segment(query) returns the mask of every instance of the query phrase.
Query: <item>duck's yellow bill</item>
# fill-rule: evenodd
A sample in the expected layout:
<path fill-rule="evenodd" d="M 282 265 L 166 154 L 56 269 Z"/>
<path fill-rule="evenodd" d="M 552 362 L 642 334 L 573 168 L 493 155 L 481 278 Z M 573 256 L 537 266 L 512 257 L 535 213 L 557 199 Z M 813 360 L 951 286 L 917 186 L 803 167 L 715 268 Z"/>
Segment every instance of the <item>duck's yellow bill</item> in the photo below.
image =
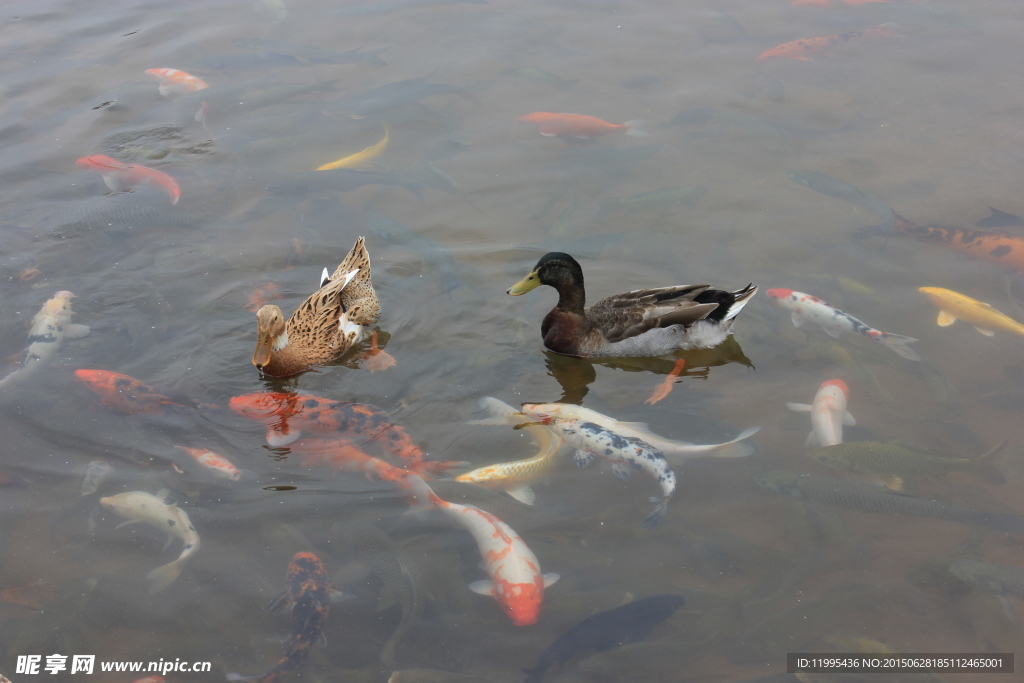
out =
<path fill-rule="evenodd" d="M 536 288 L 541 284 L 537 270 L 533 272 L 507 290 L 507 294 L 516 296 L 524 294 Z"/>

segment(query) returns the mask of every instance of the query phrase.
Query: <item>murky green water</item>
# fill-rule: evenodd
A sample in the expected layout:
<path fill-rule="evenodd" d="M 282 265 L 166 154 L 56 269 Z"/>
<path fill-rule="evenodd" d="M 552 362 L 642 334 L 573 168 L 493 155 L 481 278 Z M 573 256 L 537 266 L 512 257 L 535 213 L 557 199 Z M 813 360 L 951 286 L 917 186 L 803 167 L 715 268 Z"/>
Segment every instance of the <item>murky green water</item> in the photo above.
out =
<path fill-rule="evenodd" d="M 836 475 L 804 455 L 808 416 L 786 410 L 785 401 L 810 402 L 822 380 L 841 378 L 850 386 L 848 440 L 905 441 L 946 454 L 979 455 L 1004 439 L 1010 446 L 997 461 L 1010 481 L 997 487 L 964 475 L 910 480 L 911 491 L 975 509 L 1021 513 L 1020 340 L 1008 333 L 982 337 L 963 322 L 941 329 L 921 286 L 955 289 L 1017 318 L 1024 316 L 1013 271 L 942 246 L 857 232 L 877 216 L 787 180 L 788 169 L 813 169 L 858 185 L 914 223 L 970 228 L 994 207 L 1021 215 L 1022 9 L 1013 1 L 824 8 L 751 0 L 716 2 L 570 1 L 440 5 L 365 16 L 331 14 L 351 3 L 267 2 L 6 3 L 0 10 L 0 354 L 20 358 L 33 315 L 59 290 L 73 291 L 74 320 L 92 333 L 64 344 L 48 367 L 2 397 L 0 469 L 14 481 L 2 489 L 0 587 L 30 586 L 43 613 L 0 603 L 0 660 L 11 679 L 18 655 L 95 654 L 101 661 L 178 659 L 212 662 L 212 672 L 169 674 L 168 681 L 222 681 L 225 673 L 262 674 L 280 659 L 290 618 L 265 612 L 295 551 L 314 551 L 354 600 L 332 608 L 323 648 L 290 681 L 385 681 L 395 669 L 433 669 L 513 681 L 556 636 L 589 614 L 656 593 L 681 593 L 689 603 L 641 646 L 548 671 L 546 681 L 731 681 L 784 672 L 787 651 L 855 651 L 848 638 L 869 638 L 900 652 L 1012 652 L 1024 643 L 1019 604 L 957 583 L 945 569 L 962 556 L 1024 567 L 1019 536 L 929 518 L 896 518 L 794 503 L 756 486 L 754 476 L 772 469 Z M 484 575 L 472 538 L 440 517 L 405 515 L 406 501 L 388 484 L 312 467 L 264 445 L 263 428 L 226 410 L 228 398 L 247 392 L 297 390 L 383 408 L 433 459 L 499 463 L 532 455 L 526 435 L 506 427 L 468 426 L 483 395 L 511 403 L 569 400 L 675 438 L 710 444 L 760 424 L 750 458 L 690 460 L 664 523 L 649 532 L 640 528 L 654 485 L 642 476 L 624 485 L 596 466 L 578 471 L 569 458 L 529 508 L 499 494 L 439 481 L 439 496 L 488 508 L 524 536 L 546 570 L 560 573 L 536 626 L 514 627 L 491 600 L 465 588 Z M 731 291 L 752 282 L 763 288 L 739 318 L 734 339 L 716 351 L 689 354 L 685 375 L 664 401 L 644 404 L 674 359 L 588 362 L 545 354 L 538 328 L 555 295 L 547 288 L 513 299 L 504 292 L 550 250 L 568 251 L 582 263 L 591 300 L 631 289 L 701 281 Z M 249 295 L 272 282 L 287 314 L 313 290 L 324 265 L 333 269 L 359 235 L 366 235 L 383 312 L 379 324 L 396 367 L 372 374 L 356 357 L 287 382 L 262 380 L 250 363 L 256 333 Z M 398 642 L 395 668 L 377 659 L 403 616 L 398 607 L 376 611 L 381 580 L 360 570 L 331 527 L 348 519 L 372 522 L 389 533 L 413 566 L 424 615 Z M 119 520 L 98 510 L 99 495 L 166 489 L 192 518 L 203 546 L 167 591 L 147 597 L 145 575 L 177 554 L 148 526 L 114 529 Z M 386 124 L 391 139 L 376 168 L 425 185 L 423 201 L 402 187 L 373 185 L 345 192 L 267 197 L 275 179 L 350 155 L 379 141 Z M 814 323 L 798 328 L 762 293 L 773 286 L 808 292 L 887 332 L 911 336 L 926 362 L 915 364 L 860 336 L 829 337 Z M 125 373 L 198 410 L 126 416 L 104 408 L 72 373 L 81 367 Z M 177 207 L 150 189 L 116 197 L 74 160 L 94 153 L 151 166 L 177 177 L 183 191 Z M 551 139 L 513 118 L 535 111 L 586 113 L 614 123 L 644 118 L 651 138 Z M 333 100 L 381 85 L 419 77 L 464 89 L 355 119 L 331 109 Z M 382 48 L 386 66 L 263 59 L 233 42 L 260 37 L 339 51 Z M 198 99 L 160 96 L 145 69 L 182 68 L 222 90 L 203 124 L 194 119 Z M 846 34 L 889 23 L 890 35 L 851 38 L 812 60 L 754 60 L 768 48 L 801 38 Z M 238 483 L 217 484 L 195 466 L 177 445 L 207 448 L 228 456 L 245 474 Z M 86 465 L 100 457 L 115 470 L 94 496 L 78 496 Z M 623 202 L 660 188 L 700 186 L 685 201 Z M 946 681 L 1010 680 L 1011 676 L 961 674 Z M 96 673 L 95 681 L 135 680 L 128 674 Z M 266 89 L 294 84 L 295 95 Z"/>

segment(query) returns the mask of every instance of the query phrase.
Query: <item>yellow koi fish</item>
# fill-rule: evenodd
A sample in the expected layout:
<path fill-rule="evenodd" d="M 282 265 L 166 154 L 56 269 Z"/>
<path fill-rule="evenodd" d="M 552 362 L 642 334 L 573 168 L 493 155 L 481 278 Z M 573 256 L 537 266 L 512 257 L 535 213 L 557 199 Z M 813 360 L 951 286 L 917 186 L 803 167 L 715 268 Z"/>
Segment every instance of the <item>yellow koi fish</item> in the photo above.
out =
<path fill-rule="evenodd" d="M 535 424 L 528 424 L 522 428 L 530 434 L 538 448 L 538 454 L 528 459 L 485 466 L 456 477 L 456 481 L 472 483 L 494 490 L 503 491 L 524 504 L 532 505 L 535 499 L 531 485 L 552 473 L 557 465 L 557 456 L 560 450 L 561 439 L 548 428 Z M 471 421 L 470 424 L 520 424 L 531 420 L 511 406 L 495 398 L 487 397 L 480 400 L 481 406 L 490 412 L 493 418 Z"/>
<path fill-rule="evenodd" d="M 987 336 L 993 336 L 996 329 L 1024 336 L 1024 325 L 1014 320 L 987 304 L 951 290 L 934 287 L 922 287 L 918 290 L 925 294 L 940 310 L 937 320 L 938 326 L 947 327 L 959 319 L 971 324 L 981 333 Z"/>
<path fill-rule="evenodd" d="M 336 161 L 320 166 L 315 170 L 329 170 L 341 168 L 356 168 L 365 164 L 371 160 L 381 155 L 385 150 L 389 141 L 389 132 L 387 126 L 384 126 L 385 134 L 382 140 L 375 144 L 357 153 L 345 157 Z"/>

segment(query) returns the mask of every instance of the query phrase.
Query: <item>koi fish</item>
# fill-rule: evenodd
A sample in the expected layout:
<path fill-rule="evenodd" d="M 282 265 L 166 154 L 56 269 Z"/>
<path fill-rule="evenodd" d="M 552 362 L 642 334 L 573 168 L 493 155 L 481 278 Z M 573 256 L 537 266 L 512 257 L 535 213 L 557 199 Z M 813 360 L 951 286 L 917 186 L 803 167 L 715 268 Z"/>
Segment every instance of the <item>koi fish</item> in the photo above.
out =
<path fill-rule="evenodd" d="M 316 170 L 328 170 L 340 168 L 355 168 L 364 165 L 382 154 L 388 145 L 389 139 L 389 130 L 385 124 L 384 129 L 385 134 L 382 140 L 375 144 L 361 151 L 345 157 L 336 161 L 319 166 Z"/>
<path fill-rule="evenodd" d="M 886 37 L 894 37 L 894 33 L 882 27 L 859 31 L 849 32 L 843 34 L 801 39 L 779 45 L 760 54 L 755 61 L 760 62 L 775 58 L 790 58 L 807 61 L 813 61 L 812 55 L 823 55 L 836 45 L 854 40 L 873 36 Z"/>
<path fill-rule="evenodd" d="M 254 313 L 268 303 L 282 298 L 280 289 L 275 283 L 268 283 L 252 291 L 246 305 L 247 310 Z"/>
<path fill-rule="evenodd" d="M 167 192 L 172 204 L 176 204 L 180 197 L 180 188 L 176 180 L 169 175 L 161 171 L 140 165 L 126 164 L 104 155 L 95 155 L 81 158 L 75 162 L 79 166 L 101 174 L 105 184 L 112 192 L 121 192 L 127 189 L 141 185 L 149 185 L 163 189 Z"/>
<path fill-rule="evenodd" d="M 971 324 L 981 333 L 987 336 L 994 336 L 994 330 L 1001 330 L 1024 337 L 1024 325 L 995 309 L 990 305 L 973 299 L 967 296 L 951 290 L 934 287 L 922 287 L 918 290 L 927 296 L 940 310 L 936 323 L 942 327 L 950 326 L 959 319 Z"/>
<path fill-rule="evenodd" d="M 807 436 L 806 447 L 835 445 L 843 443 L 843 425 L 852 426 L 856 424 L 855 419 L 846 409 L 849 392 L 847 385 L 841 379 L 827 380 L 821 384 L 812 404 L 806 404 L 787 402 L 785 406 L 794 411 L 811 413 L 812 430 Z"/>
<path fill-rule="evenodd" d="M 995 262 L 1018 271 L 1024 271 L 1024 237 L 1000 231 L 956 228 L 935 226 L 920 226 L 908 221 L 899 215 L 895 214 L 896 223 L 895 228 L 897 232 L 921 241 L 945 245 L 967 254 Z"/>
<path fill-rule="evenodd" d="M 536 112 L 518 117 L 514 120 L 521 122 L 536 124 L 540 134 L 546 136 L 567 135 L 580 138 L 585 138 L 610 134 L 617 132 L 625 132 L 627 136 L 638 137 L 645 137 L 650 135 L 641 128 L 646 122 L 641 119 L 627 121 L 621 124 L 613 124 L 592 116 L 573 114 L 542 112 Z"/>
<path fill-rule="evenodd" d="M 186 94 L 208 88 L 208 84 L 201 79 L 186 72 L 170 68 L 147 69 L 145 73 L 149 76 L 160 81 L 159 90 L 160 95 L 165 97 L 171 94 Z"/>
<path fill-rule="evenodd" d="M 87 466 L 80 488 L 80 496 L 83 497 L 94 494 L 113 471 L 113 467 L 109 462 L 102 460 L 93 460 Z"/>
<path fill-rule="evenodd" d="M 535 498 L 531 485 L 552 473 L 557 466 L 561 441 L 549 428 L 536 424 L 526 424 L 521 428 L 529 434 L 538 448 L 538 453 L 528 459 L 485 466 L 457 476 L 456 481 L 476 484 L 492 490 L 503 491 L 524 504 L 533 505 Z M 530 421 L 528 417 L 511 406 L 495 398 L 485 396 L 479 402 L 493 417 L 485 419 L 471 421 L 467 424 L 508 424 L 515 425 Z"/>
<path fill-rule="evenodd" d="M 295 554 L 288 566 L 286 577 L 286 589 L 275 597 L 267 606 L 267 610 L 276 613 L 291 609 L 291 632 L 285 643 L 285 655 L 272 670 L 260 676 L 246 677 L 233 673 L 227 675 L 228 681 L 257 680 L 261 683 L 276 683 L 288 672 L 296 670 L 303 665 L 315 645 L 327 646 L 324 630 L 329 614 L 331 591 L 329 576 L 321 560 L 314 553 L 300 552 Z"/>
<path fill-rule="evenodd" d="M 541 574 L 536 556 L 514 530 L 495 516 L 476 507 L 447 502 L 438 497 L 422 479 L 410 474 L 409 481 L 412 492 L 420 503 L 438 508 L 448 517 L 462 526 L 473 536 L 490 579 L 473 582 L 469 587 L 473 592 L 494 597 L 502 609 L 515 625 L 524 626 L 536 623 L 540 615 L 545 589 L 560 579 L 557 573 Z"/>
<path fill-rule="evenodd" d="M 578 467 L 587 467 L 596 456 L 612 462 L 612 473 L 619 481 L 629 481 L 633 469 L 645 472 L 654 478 L 661 488 L 662 496 L 651 497 L 650 501 L 656 503 L 655 509 L 646 517 L 643 524 L 644 528 L 652 528 L 661 522 L 667 512 L 667 507 L 676 489 L 676 478 L 671 466 L 662 453 L 639 438 L 621 436 L 599 424 L 578 420 L 553 419 L 547 423 L 560 430 L 563 440 L 576 450 L 575 461 Z"/>
<path fill-rule="evenodd" d="M 41 589 L 48 583 L 45 581 L 38 581 L 28 585 L 19 587 L 0 589 L 0 603 L 12 605 L 39 612 L 43 612 L 44 602 Z"/>
<path fill-rule="evenodd" d="M 801 5 L 823 7 L 830 7 L 834 1 L 837 7 L 850 6 L 859 6 L 876 3 L 889 3 L 894 0 L 794 0 L 789 4 L 796 5 Z"/>
<path fill-rule="evenodd" d="M 405 490 L 408 478 L 414 475 L 412 471 L 392 465 L 381 459 L 370 455 L 364 452 L 350 440 L 342 438 L 306 438 L 293 443 L 288 447 L 292 453 L 300 457 L 304 467 L 325 466 L 336 471 L 363 472 L 367 477 L 394 484 Z"/>
<path fill-rule="evenodd" d="M 155 392 L 151 387 L 136 379 L 124 374 L 100 370 L 79 369 L 75 371 L 75 377 L 100 396 L 102 406 L 128 414 L 148 414 L 163 413 L 188 407 Z"/>
<path fill-rule="evenodd" d="M 861 321 L 822 300 L 807 294 L 788 289 L 775 288 L 768 291 L 767 296 L 781 307 L 791 311 L 791 319 L 795 327 L 801 327 L 807 319 L 820 325 L 830 337 L 837 338 L 844 332 L 852 332 L 880 342 L 901 356 L 910 360 L 920 361 L 922 357 L 907 345 L 919 340 L 905 336 L 882 332 L 867 325 Z"/>
<path fill-rule="evenodd" d="M 645 423 L 633 422 L 622 422 L 592 410 L 574 404 L 551 403 L 547 404 L 523 404 L 523 413 L 545 424 L 553 419 L 575 420 L 594 423 L 622 437 L 638 439 L 652 446 L 676 464 L 680 464 L 686 459 L 712 454 L 720 458 L 743 457 L 753 454 L 753 448 L 746 444 L 737 443 L 758 432 L 761 427 L 755 427 L 745 430 L 733 440 L 719 444 L 701 445 L 679 440 L 671 440 L 651 432 Z"/>
<path fill-rule="evenodd" d="M 148 676 L 137 680 L 132 683 L 165 683 L 165 677 L 158 675 Z"/>
<path fill-rule="evenodd" d="M 221 455 L 208 450 L 178 446 L 177 447 L 187 452 L 200 465 L 215 477 L 228 479 L 232 481 L 239 481 L 241 478 L 241 471 L 236 468 L 228 459 Z"/>
<path fill-rule="evenodd" d="M 168 504 L 159 497 L 149 493 L 137 491 L 123 493 L 99 499 L 103 508 L 127 520 L 116 527 L 117 528 L 136 523 L 144 523 L 168 534 L 170 538 L 178 538 L 182 540 L 183 546 L 181 553 L 177 559 L 150 572 L 146 577 L 150 582 L 149 594 L 153 595 L 161 591 L 177 579 L 187 561 L 200 549 L 200 537 L 185 512 L 173 504 Z"/>
<path fill-rule="evenodd" d="M 73 339 L 83 337 L 89 333 L 89 327 L 71 323 L 71 300 L 75 295 L 68 291 L 59 291 L 47 301 L 33 319 L 29 334 L 29 342 L 21 367 L 0 381 L 0 389 L 13 385 L 32 376 L 39 370 L 48 366 L 65 338 Z"/>

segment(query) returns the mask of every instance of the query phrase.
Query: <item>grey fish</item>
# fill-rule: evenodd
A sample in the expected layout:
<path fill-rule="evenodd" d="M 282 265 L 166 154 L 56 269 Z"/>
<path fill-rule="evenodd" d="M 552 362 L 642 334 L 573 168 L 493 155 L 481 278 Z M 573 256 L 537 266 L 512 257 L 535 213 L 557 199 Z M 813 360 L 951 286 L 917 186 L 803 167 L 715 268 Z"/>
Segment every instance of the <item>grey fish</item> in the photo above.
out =
<path fill-rule="evenodd" d="M 396 668 L 395 651 L 400 640 L 422 617 L 424 605 L 419 595 L 409 560 L 398 546 L 384 531 L 369 523 L 355 520 L 336 523 L 333 528 L 338 538 L 354 548 L 359 559 L 368 566 L 381 581 L 383 585 L 377 610 L 381 611 L 397 601 L 402 610 L 402 619 L 393 635 L 385 645 L 380 655 L 381 663 L 390 668 Z"/>
<path fill-rule="evenodd" d="M 392 185 L 405 188 L 422 200 L 424 195 L 422 185 L 402 181 L 387 173 L 350 169 L 333 169 L 321 171 L 306 171 L 287 174 L 269 183 L 266 189 L 273 194 L 304 194 L 327 190 L 344 191 L 371 184 Z"/>
<path fill-rule="evenodd" d="M 904 28 L 922 31 L 926 33 L 940 34 L 952 31 L 977 29 L 982 22 L 976 17 L 945 7 L 933 5 L 920 5 L 901 3 L 877 3 L 863 9 L 879 18 L 880 22 L 893 22 Z"/>
<path fill-rule="evenodd" d="M 829 196 L 850 202 L 875 213 L 882 221 L 882 228 L 886 235 L 886 240 L 891 235 L 895 225 L 895 217 L 892 210 L 885 204 L 855 185 L 839 179 L 834 178 L 813 170 L 792 170 L 787 172 L 787 177 L 792 180 L 811 189 Z"/>
<path fill-rule="evenodd" d="M 385 2 L 370 4 L 359 4 L 329 11 L 324 14 L 330 15 L 359 16 L 377 16 L 403 10 L 427 7 L 446 6 L 461 4 L 488 4 L 486 0 L 392 0 L 392 2 Z"/>
<path fill-rule="evenodd" d="M 204 222 L 203 218 L 174 207 L 152 206 L 123 200 L 120 194 L 70 202 L 42 202 L 28 207 L 10 216 L 7 220 L 20 225 L 29 220 L 36 226 L 49 230 L 64 228 L 120 228 L 143 227 L 196 227 Z"/>
<path fill-rule="evenodd" d="M 339 64 L 368 63 L 383 65 L 387 65 L 378 55 L 389 47 L 378 48 L 363 53 L 361 47 L 342 52 L 261 38 L 244 38 L 233 41 L 236 46 L 254 51 L 262 58 L 268 55 L 280 55 L 292 57 L 302 62 Z"/>
<path fill-rule="evenodd" d="M 246 53 L 218 55 L 212 55 L 195 60 L 187 65 L 189 71 L 196 70 L 235 71 L 263 70 L 273 68 L 309 64 L 290 56 L 274 54 L 261 55 L 254 52 Z"/>
<path fill-rule="evenodd" d="M 949 572 L 961 580 L 982 590 L 1002 596 L 1006 596 L 1024 599 L 1024 569 L 1015 566 L 993 563 L 971 559 L 964 559 L 949 564 Z"/>
<path fill-rule="evenodd" d="M 325 112 L 348 112 L 354 119 L 380 113 L 412 104 L 426 97 L 442 94 L 452 94 L 471 101 L 476 101 L 465 88 L 445 84 L 428 82 L 430 75 L 381 85 L 368 90 L 348 94 L 325 105 Z"/>
<path fill-rule="evenodd" d="M 110 475 L 113 471 L 113 467 L 108 461 L 96 459 L 88 463 L 80 488 L 80 496 L 85 497 L 96 493 L 100 486 Z"/>
<path fill-rule="evenodd" d="M 779 471 L 773 471 L 756 476 L 755 481 L 761 486 L 775 493 L 806 502 L 820 503 L 842 509 L 893 515 L 920 516 L 980 525 L 999 531 L 1024 531 L 1024 516 L 1015 514 L 982 512 L 959 507 L 946 502 L 898 493 L 882 489 L 869 484 L 806 473 Z"/>
<path fill-rule="evenodd" d="M 659 211 L 684 206 L 693 208 L 707 192 L 707 187 L 691 185 L 683 186 L 663 187 L 649 192 L 638 194 L 628 198 L 607 200 L 601 206 L 598 212 L 597 220 L 602 220 L 612 213 L 621 213 L 629 215 L 651 211 Z"/>
<path fill-rule="evenodd" d="M 512 78 L 516 78 L 532 82 L 551 86 L 566 91 L 570 91 L 579 83 L 580 79 L 565 80 L 555 74 L 535 66 L 528 66 L 509 69 L 502 71 L 501 75 Z"/>
<path fill-rule="evenodd" d="M 425 261 L 435 268 L 444 285 L 446 292 L 450 292 L 460 286 L 458 271 L 450 250 L 431 239 L 423 236 L 387 215 L 374 211 L 365 212 L 367 228 L 377 236 L 391 244 L 399 244 L 407 246 L 421 255 Z"/>
<path fill-rule="evenodd" d="M 1024 225 L 1024 221 L 1021 217 L 998 210 L 991 206 L 987 205 L 990 210 L 990 217 L 978 221 L 975 225 L 978 227 L 993 228 Z"/>
<path fill-rule="evenodd" d="M 546 649 L 541 653 L 534 667 L 522 670 L 529 675 L 523 683 L 540 683 L 547 669 L 555 664 L 563 664 L 577 654 L 591 650 L 601 653 L 621 645 L 642 641 L 660 624 L 673 615 L 686 602 L 681 595 L 663 594 L 640 599 L 613 609 L 593 614 L 561 635 Z"/>

